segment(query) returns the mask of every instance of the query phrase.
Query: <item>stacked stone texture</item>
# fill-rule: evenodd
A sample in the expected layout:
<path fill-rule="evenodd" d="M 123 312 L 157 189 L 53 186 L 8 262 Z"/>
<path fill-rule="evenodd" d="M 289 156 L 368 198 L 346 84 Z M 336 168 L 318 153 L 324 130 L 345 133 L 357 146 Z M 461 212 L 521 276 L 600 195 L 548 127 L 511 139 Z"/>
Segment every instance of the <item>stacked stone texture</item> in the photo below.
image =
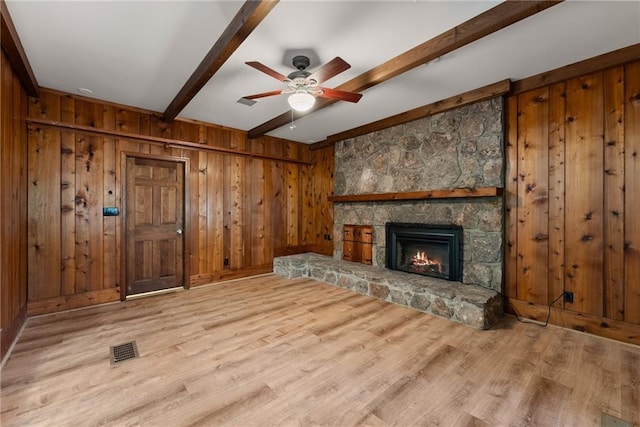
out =
<path fill-rule="evenodd" d="M 503 151 L 502 98 L 495 98 L 345 141 L 336 144 L 335 195 L 347 195 L 483 187 L 503 187 Z M 342 236 L 344 224 L 361 224 L 375 226 L 374 265 L 384 266 L 385 222 L 400 222 L 462 225 L 464 230 L 464 255 L 463 284 L 473 284 L 500 291 L 502 279 L 503 206 L 501 197 L 485 198 L 441 199 L 401 202 L 336 203 L 334 207 L 334 258 L 342 259 Z"/>
<path fill-rule="evenodd" d="M 488 329 L 503 315 L 502 300 L 498 293 L 478 286 L 465 285 L 459 282 L 450 282 L 424 276 L 409 274 L 377 267 L 348 262 L 317 254 L 308 253 L 274 258 L 274 272 L 283 277 L 291 278 L 308 277 L 359 293 L 397 304 L 408 306 L 420 311 L 446 318 L 479 329 Z"/>

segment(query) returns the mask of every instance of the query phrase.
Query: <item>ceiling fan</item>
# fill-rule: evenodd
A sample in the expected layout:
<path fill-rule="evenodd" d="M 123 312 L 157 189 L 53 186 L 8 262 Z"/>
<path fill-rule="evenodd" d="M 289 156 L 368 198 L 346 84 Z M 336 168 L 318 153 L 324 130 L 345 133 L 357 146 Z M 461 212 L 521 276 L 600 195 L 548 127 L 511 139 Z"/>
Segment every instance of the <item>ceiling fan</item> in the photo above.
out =
<path fill-rule="evenodd" d="M 257 61 L 246 62 L 246 64 L 287 84 L 285 89 L 256 94 L 243 97 L 244 101 L 281 94 L 289 94 L 288 101 L 290 106 L 295 110 L 303 112 L 312 108 L 315 102 L 316 97 L 320 97 L 334 99 L 356 103 L 360 100 L 362 94 L 321 87 L 319 84 L 350 68 L 349 64 L 338 56 L 312 73 L 306 70 L 310 64 L 308 56 L 299 55 L 292 58 L 293 65 L 297 70 L 285 76 Z"/>

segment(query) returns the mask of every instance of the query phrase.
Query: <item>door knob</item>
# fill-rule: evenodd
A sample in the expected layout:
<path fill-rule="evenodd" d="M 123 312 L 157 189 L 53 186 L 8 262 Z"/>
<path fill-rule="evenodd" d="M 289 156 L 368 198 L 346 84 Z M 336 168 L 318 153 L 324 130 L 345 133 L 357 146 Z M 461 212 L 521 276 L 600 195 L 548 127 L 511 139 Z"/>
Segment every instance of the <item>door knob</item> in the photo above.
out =
<path fill-rule="evenodd" d="M 178 235 L 182 235 L 183 234 L 183 230 L 181 229 L 177 229 L 176 232 Z"/>

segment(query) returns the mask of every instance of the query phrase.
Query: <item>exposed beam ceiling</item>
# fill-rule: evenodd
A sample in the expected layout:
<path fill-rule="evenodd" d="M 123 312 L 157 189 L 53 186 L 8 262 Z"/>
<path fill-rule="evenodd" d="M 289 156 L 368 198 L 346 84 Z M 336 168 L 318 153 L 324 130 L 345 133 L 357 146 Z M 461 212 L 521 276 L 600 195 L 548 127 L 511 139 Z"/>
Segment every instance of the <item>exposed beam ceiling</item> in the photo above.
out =
<path fill-rule="evenodd" d="M 0 0 L 1 30 L 0 37 L 2 49 L 7 56 L 9 61 L 29 96 L 38 96 L 39 92 L 39 86 L 36 79 L 23 48 L 4 0 Z"/>
<path fill-rule="evenodd" d="M 247 0 L 205 57 L 163 113 L 164 120 L 169 121 L 175 118 L 220 68 L 276 5 L 279 0 Z"/>
<path fill-rule="evenodd" d="M 508 0 L 469 20 L 385 62 L 337 87 L 336 89 L 351 92 L 360 92 L 393 78 L 420 65 L 424 64 L 517 22 L 562 2 L 564 0 L 552 1 L 532 1 Z M 303 116 L 303 114 L 288 111 L 248 131 L 249 138 L 257 138 L 294 120 Z M 335 100 L 322 99 L 317 102 L 313 109 L 304 115 L 320 110 L 335 103 Z"/>

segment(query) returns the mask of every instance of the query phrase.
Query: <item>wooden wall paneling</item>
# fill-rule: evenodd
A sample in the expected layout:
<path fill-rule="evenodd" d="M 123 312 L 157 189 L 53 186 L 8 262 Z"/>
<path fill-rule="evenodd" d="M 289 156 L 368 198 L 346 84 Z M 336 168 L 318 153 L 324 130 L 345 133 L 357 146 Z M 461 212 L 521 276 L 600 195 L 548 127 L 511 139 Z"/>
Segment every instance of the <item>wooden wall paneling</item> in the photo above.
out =
<path fill-rule="evenodd" d="M 212 260 L 209 252 L 211 236 L 209 234 L 211 231 L 209 224 L 211 220 L 211 209 L 209 201 L 210 197 L 208 193 L 209 184 L 212 180 L 212 173 L 214 172 L 209 170 L 210 158 L 214 153 L 201 152 L 197 152 L 197 162 L 191 162 L 192 169 L 191 176 L 197 175 L 195 185 L 192 180 L 192 188 L 195 195 L 195 203 L 197 215 L 197 222 L 193 222 L 194 225 L 191 231 L 191 237 L 197 244 L 193 251 L 192 255 L 195 259 L 192 260 L 192 274 L 200 274 L 209 271 Z M 213 181 L 211 185 L 213 192 L 213 185 Z M 192 168 L 197 168 L 196 172 Z"/>
<path fill-rule="evenodd" d="M 301 228 L 300 241 L 303 244 L 315 244 L 316 233 L 319 228 L 315 221 L 315 213 L 313 207 L 313 172 L 311 167 L 306 165 L 299 168 L 300 186 L 300 230 Z"/>
<path fill-rule="evenodd" d="M 286 246 L 296 246 L 300 244 L 300 199 L 300 188 L 299 169 L 298 165 L 288 163 L 285 167 L 285 187 L 286 195 L 285 199 L 286 207 Z M 284 149 L 284 153 L 287 158 L 298 158 L 298 146 L 292 143 L 287 143 Z"/>
<path fill-rule="evenodd" d="M 77 136 L 76 143 L 76 293 L 100 290 L 103 286 L 103 239 L 97 238 L 103 234 L 103 218 L 102 214 L 104 187 L 103 138 L 97 136 L 84 134 Z M 101 104 L 82 101 L 76 101 L 76 123 L 103 128 L 105 123 Z"/>
<path fill-rule="evenodd" d="M 245 189 L 245 169 L 246 159 L 240 156 L 231 156 L 230 173 L 230 186 L 228 191 L 230 191 L 229 220 L 230 235 L 229 246 L 229 264 L 231 269 L 238 269 L 243 267 L 245 246 L 243 229 L 245 216 L 244 212 L 246 208 L 244 195 Z M 241 149 L 245 148 L 246 140 L 239 135 L 235 134 L 231 137 L 231 148 Z"/>
<path fill-rule="evenodd" d="M 27 272 L 26 268 L 27 252 L 27 198 L 27 154 L 25 114 L 27 107 L 26 93 L 3 51 L 1 55 L 0 76 L 1 80 L 0 87 L 1 98 L 0 107 L 0 255 L 2 261 L 0 265 L 0 361 L 5 356 L 26 318 L 26 310 Z"/>
<path fill-rule="evenodd" d="M 548 240 L 549 236 L 548 223 L 548 169 L 549 165 L 548 128 L 549 102 L 548 88 L 524 93 L 518 97 L 518 194 L 521 204 L 518 209 L 517 252 L 518 256 L 517 273 L 517 298 L 539 304 L 549 303 L 548 286 Z"/>
<path fill-rule="evenodd" d="M 267 167 L 265 165 L 269 161 L 262 159 L 251 159 L 247 172 L 251 177 L 251 188 L 250 192 L 251 196 L 250 215 L 247 223 L 251 225 L 251 261 L 253 266 L 263 265 L 271 262 L 271 258 L 268 258 L 265 248 L 271 244 L 266 238 L 266 227 L 267 219 L 269 215 L 265 205 L 267 183 L 266 174 Z M 264 140 L 262 138 L 249 141 L 252 152 L 261 153 L 265 153 L 265 147 Z"/>
<path fill-rule="evenodd" d="M 603 73 L 596 73 L 591 75 L 568 81 L 566 97 L 566 156 L 565 175 L 566 235 L 565 239 L 566 289 L 574 292 L 574 304 L 565 304 L 568 309 L 599 316 L 603 316 L 603 206 L 604 202 L 603 189 L 604 150 L 603 139 L 604 130 L 603 121 Z"/>
<path fill-rule="evenodd" d="M 28 195 L 29 199 L 28 216 L 29 227 L 28 232 L 28 257 L 29 261 L 28 272 L 28 302 L 59 296 L 60 292 L 61 267 L 60 250 L 60 227 L 56 225 L 61 223 L 60 182 L 61 147 L 61 131 L 30 126 L 28 132 Z M 60 120 L 60 97 L 43 94 L 39 99 L 30 104 L 30 114 L 53 120 Z"/>
<path fill-rule="evenodd" d="M 224 156 L 216 153 L 206 153 L 207 161 L 207 195 L 208 201 L 206 206 L 207 210 L 206 237 L 206 246 L 208 263 L 206 272 L 220 272 L 224 270 L 224 197 L 226 191 L 224 185 Z"/>
<path fill-rule="evenodd" d="M 61 269 L 60 295 L 71 295 L 75 293 L 76 259 L 76 160 L 76 133 L 62 131 L 61 136 L 60 192 L 61 204 L 61 231 L 60 235 Z M 70 97 L 61 97 L 61 120 L 73 123 L 75 122 L 75 100 Z"/>
<path fill-rule="evenodd" d="M 28 98 L 18 76 L 14 74 L 13 79 L 13 94 L 12 121 L 14 149 L 13 154 L 10 158 L 14 166 L 14 180 L 11 186 L 16 196 L 11 206 L 14 215 L 13 232 L 19 234 L 12 240 L 15 247 L 12 251 L 13 255 L 19 262 L 15 272 L 12 284 L 12 319 L 26 318 L 28 260 L 27 255 L 27 221 L 28 197 L 27 190 L 28 186 L 27 175 L 27 150 L 26 117 Z M 16 328 L 22 322 L 15 322 Z M 2 306 L 0 302 L 0 311 Z"/>
<path fill-rule="evenodd" d="M 313 156 L 312 177 L 312 209 L 314 217 L 314 228 L 312 237 L 315 251 L 327 255 L 333 255 L 333 240 L 325 240 L 325 235 L 333 237 L 333 203 L 327 199 L 333 194 L 334 156 L 334 146 L 321 149 L 312 151 Z"/>
<path fill-rule="evenodd" d="M 103 226 L 103 276 L 102 289 L 113 288 L 119 286 L 119 277 L 121 261 L 116 243 L 116 224 L 118 217 L 112 216 L 106 217 L 102 216 Z M 120 160 L 116 158 L 116 142 L 114 138 L 102 138 L 103 165 L 103 184 L 102 207 L 117 207 L 115 190 L 116 184 L 115 176 L 116 164 Z M 106 105 L 103 109 L 103 121 L 105 129 L 115 130 L 116 124 L 116 107 Z M 98 206 L 98 215 L 101 215 L 100 210 L 100 206 Z"/>
<path fill-rule="evenodd" d="M 550 303 L 565 291 L 565 259 L 564 239 L 565 227 L 565 189 L 564 185 L 565 175 L 565 112 L 564 108 L 565 98 L 565 87 L 564 82 L 550 86 L 549 91 L 549 217 L 549 238 L 548 242 L 549 260 L 548 266 L 549 270 L 548 278 Z M 564 308 L 564 299 L 561 298 L 553 304 L 559 308 Z"/>
<path fill-rule="evenodd" d="M 628 215 L 625 215 L 624 241 L 625 249 L 625 320 L 636 324 L 640 324 L 640 222 L 637 215 L 640 211 L 640 61 L 625 66 L 625 130 L 625 211 Z"/>
<path fill-rule="evenodd" d="M 287 228 L 287 212 L 285 204 L 286 203 L 285 176 L 285 163 L 276 161 L 271 163 L 271 191 L 270 195 L 271 205 L 270 213 L 271 217 L 271 228 L 272 232 L 271 239 L 272 245 L 274 249 L 274 255 L 277 250 L 284 248 L 287 244 L 286 232 Z"/>
<path fill-rule="evenodd" d="M 625 183 L 624 98 L 624 67 L 617 67 L 604 72 L 604 198 L 604 316 L 611 319 L 624 320 L 625 305 L 624 300 L 624 221 L 626 216 L 624 207 Z"/>
<path fill-rule="evenodd" d="M 505 156 L 506 167 L 505 176 L 505 238 L 504 287 L 503 292 L 509 298 L 517 298 L 518 249 L 517 241 L 519 197 L 518 192 L 518 99 L 517 96 L 506 97 L 505 108 L 506 121 Z"/>

